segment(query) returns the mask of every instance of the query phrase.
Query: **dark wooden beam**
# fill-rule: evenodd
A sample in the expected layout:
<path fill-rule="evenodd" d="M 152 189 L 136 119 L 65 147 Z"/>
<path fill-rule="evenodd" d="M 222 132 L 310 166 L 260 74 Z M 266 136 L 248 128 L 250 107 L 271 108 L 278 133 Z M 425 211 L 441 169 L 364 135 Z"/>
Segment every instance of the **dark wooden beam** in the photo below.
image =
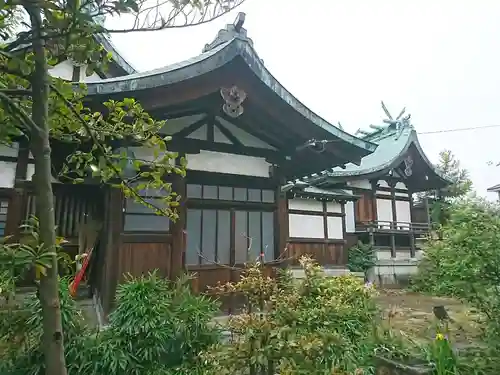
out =
<path fill-rule="evenodd" d="M 181 196 L 180 204 L 178 208 L 177 207 L 178 219 L 174 222 L 173 222 L 170 229 L 172 238 L 171 253 L 170 277 L 173 281 L 183 274 L 184 270 L 184 256 L 186 244 L 186 231 L 185 233 L 187 211 L 186 204 L 186 180 L 176 173 L 173 177 L 172 188 L 174 192 Z"/>
<path fill-rule="evenodd" d="M 214 120 L 216 125 L 224 136 L 226 136 L 235 146 L 244 147 L 240 140 L 233 135 L 221 122 L 216 119 Z"/>
<path fill-rule="evenodd" d="M 208 116 L 204 116 L 203 118 L 197 121 L 178 132 L 172 135 L 172 137 L 181 138 L 186 137 L 206 124 L 207 124 L 209 118 Z"/>

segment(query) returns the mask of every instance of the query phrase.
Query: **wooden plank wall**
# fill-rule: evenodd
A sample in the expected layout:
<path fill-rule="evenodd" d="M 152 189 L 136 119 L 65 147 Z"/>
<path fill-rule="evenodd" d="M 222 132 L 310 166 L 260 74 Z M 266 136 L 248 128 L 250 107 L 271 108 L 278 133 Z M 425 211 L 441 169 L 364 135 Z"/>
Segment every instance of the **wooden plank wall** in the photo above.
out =
<path fill-rule="evenodd" d="M 297 265 L 300 257 L 304 255 L 309 255 L 319 263 L 324 266 L 334 265 L 335 266 L 344 266 L 347 262 L 347 253 L 343 241 L 335 242 L 314 242 L 289 242 L 287 253 L 292 265 Z"/>
<path fill-rule="evenodd" d="M 355 202 L 355 217 L 357 222 L 366 222 L 375 221 L 377 216 L 375 211 L 375 207 L 372 192 L 364 191 L 355 191 L 361 198 Z"/>
<path fill-rule="evenodd" d="M 170 276 L 171 254 L 171 243 L 166 242 L 162 243 L 154 243 L 141 242 L 137 243 L 121 243 L 120 248 L 120 254 L 118 266 L 119 274 L 119 282 L 124 281 L 126 273 L 136 277 L 145 275 L 154 270 L 157 270 L 157 275 L 167 278 Z"/>

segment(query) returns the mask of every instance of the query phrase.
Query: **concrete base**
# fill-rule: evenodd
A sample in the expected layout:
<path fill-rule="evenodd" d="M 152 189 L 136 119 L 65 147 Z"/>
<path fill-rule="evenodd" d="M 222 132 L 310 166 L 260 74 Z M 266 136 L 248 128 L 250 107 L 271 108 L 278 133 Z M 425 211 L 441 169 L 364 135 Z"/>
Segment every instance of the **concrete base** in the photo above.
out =
<path fill-rule="evenodd" d="M 408 259 L 410 260 L 379 260 L 376 265 L 367 272 L 367 280 L 378 285 L 387 286 L 394 285 L 407 286 L 412 275 L 413 275 L 417 272 L 418 260 Z"/>

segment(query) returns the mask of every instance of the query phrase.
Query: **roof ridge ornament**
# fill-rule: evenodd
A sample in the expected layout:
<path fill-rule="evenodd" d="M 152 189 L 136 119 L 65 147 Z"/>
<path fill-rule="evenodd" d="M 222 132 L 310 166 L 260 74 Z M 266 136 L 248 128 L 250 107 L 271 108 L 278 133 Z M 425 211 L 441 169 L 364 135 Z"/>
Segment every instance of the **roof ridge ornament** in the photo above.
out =
<path fill-rule="evenodd" d="M 411 114 L 406 115 L 408 116 L 403 117 L 406 111 L 406 107 L 403 107 L 403 108 L 399 114 L 395 119 L 393 118 L 385 105 L 383 101 L 381 101 L 381 105 L 384 112 L 388 118 L 389 119 L 383 119 L 383 122 L 389 124 L 389 129 L 392 129 L 399 130 L 406 127 L 410 126 L 410 122 Z"/>
<path fill-rule="evenodd" d="M 220 30 L 219 31 L 215 39 L 210 43 L 205 45 L 202 52 L 204 53 L 209 51 L 225 43 L 230 41 L 235 38 L 238 38 L 247 42 L 253 47 L 253 41 L 247 35 L 247 30 L 243 26 L 246 18 L 246 14 L 242 12 L 239 12 L 235 20 L 232 24 L 227 24 L 225 28 Z"/>

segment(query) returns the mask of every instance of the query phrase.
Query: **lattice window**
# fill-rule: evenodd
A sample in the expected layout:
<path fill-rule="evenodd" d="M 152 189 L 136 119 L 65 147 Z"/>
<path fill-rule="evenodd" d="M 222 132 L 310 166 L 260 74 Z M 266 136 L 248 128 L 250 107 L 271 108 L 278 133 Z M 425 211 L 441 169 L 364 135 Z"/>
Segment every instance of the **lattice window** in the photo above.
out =
<path fill-rule="evenodd" d="M 228 201 L 250 202 L 265 203 L 275 203 L 275 193 L 273 190 L 265 189 L 256 189 L 237 187 L 206 185 L 192 184 L 187 184 L 187 197 L 195 199 L 204 199 Z"/>
<path fill-rule="evenodd" d="M 5 231 L 7 220 L 7 215 L 8 207 L 9 203 L 7 199 L 1 199 L 0 202 L 0 236 L 4 236 L 5 235 Z"/>
<path fill-rule="evenodd" d="M 151 209 L 143 204 L 135 202 L 133 199 L 127 199 L 125 206 L 125 214 L 124 231 L 129 232 L 168 232 L 170 220 L 167 216 L 157 214 Z M 161 209 L 167 208 L 166 204 L 158 197 L 145 198 L 144 200 L 154 206 Z"/>
<path fill-rule="evenodd" d="M 91 196 L 86 196 L 76 193 L 62 193 L 54 195 L 55 222 L 57 229 L 56 231 L 57 235 L 67 238 L 78 237 L 80 226 L 83 223 L 96 212 L 97 208 L 95 202 Z M 28 199 L 25 220 L 29 219 L 31 215 L 35 215 L 36 211 L 36 200 L 35 196 L 29 196 Z"/>
<path fill-rule="evenodd" d="M 254 261 L 263 253 L 265 262 L 274 260 L 274 212 L 219 209 L 188 209 L 187 211 L 187 222 L 186 229 L 187 233 L 186 260 L 187 265 L 211 264 L 215 263 L 228 264 L 233 263 L 240 264 L 250 261 Z"/>

